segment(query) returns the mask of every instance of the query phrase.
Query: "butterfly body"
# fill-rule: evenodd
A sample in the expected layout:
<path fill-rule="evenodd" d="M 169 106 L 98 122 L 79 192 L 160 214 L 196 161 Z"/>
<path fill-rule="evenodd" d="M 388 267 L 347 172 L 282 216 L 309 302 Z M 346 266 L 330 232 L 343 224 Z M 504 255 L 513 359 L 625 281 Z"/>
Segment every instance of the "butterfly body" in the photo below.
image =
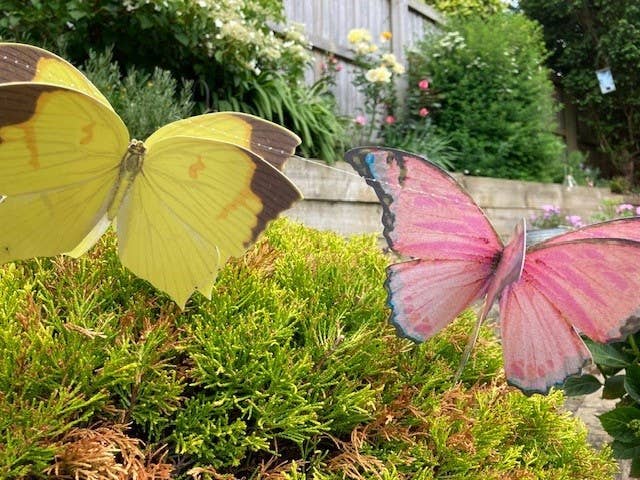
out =
<path fill-rule="evenodd" d="M 526 248 L 526 226 L 524 221 L 519 222 L 510 241 L 504 245 L 485 215 L 453 177 L 424 158 L 394 149 L 364 147 L 347 152 L 346 159 L 374 189 L 383 207 L 384 234 L 391 248 L 409 260 L 390 265 L 387 270 L 386 286 L 392 322 L 400 334 L 417 341 L 426 340 L 448 325 L 460 313 L 474 303 L 485 299 L 472 339 L 496 300 L 500 308 L 500 328 L 507 381 L 527 392 L 545 392 L 582 368 L 591 358 L 580 334 L 599 342 L 617 341 L 639 329 L 640 283 L 640 218 L 628 218 L 589 226 Z"/>
<path fill-rule="evenodd" d="M 124 198 L 131 188 L 136 177 L 142 169 L 146 149 L 143 142 L 134 139 L 130 143 L 120 163 L 119 168 L 118 178 L 109 197 L 107 213 L 107 218 L 112 221 L 116 218 L 118 210 Z"/>
<path fill-rule="evenodd" d="M 218 269 L 231 257 L 240 256 L 273 218 L 301 197 L 300 192 L 280 171 L 286 159 L 292 154 L 300 138 L 283 128 L 253 116 L 228 112 L 208 114 L 177 121 L 162 127 L 144 141 L 130 140 L 127 128 L 102 94 L 74 67 L 51 53 L 28 45 L 0 43 L 0 196 L 0 263 L 39 256 L 52 256 L 63 253 L 78 257 L 87 251 L 113 222 L 118 236 L 118 253 L 123 264 L 137 275 L 167 293 L 182 307 L 195 289 L 209 297 Z"/>

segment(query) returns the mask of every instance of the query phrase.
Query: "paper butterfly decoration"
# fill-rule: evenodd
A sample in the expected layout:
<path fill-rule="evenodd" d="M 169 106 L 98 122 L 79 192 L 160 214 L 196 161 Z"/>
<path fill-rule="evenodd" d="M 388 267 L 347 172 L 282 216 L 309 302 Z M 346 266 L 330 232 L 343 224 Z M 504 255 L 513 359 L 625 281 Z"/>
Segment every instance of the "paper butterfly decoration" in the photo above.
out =
<path fill-rule="evenodd" d="M 562 383 L 566 377 L 579 372 L 591 358 L 579 332 L 598 342 L 618 341 L 640 328 L 640 218 L 629 218 L 596 224 L 555 237 L 525 250 L 525 222 L 519 222 L 510 241 L 505 246 L 484 214 L 452 176 L 424 158 L 398 150 L 378 148 L 359 148 L 347 152 L 346 159 L 374 189 L 383 207 L 384 235 L 393 251 L 413 259 L 388 266 L 386 285 L 392 320 L 400 334 L 416 341 L 424 341 L 439 331 L 470 305 L 486 296 L 477 326 L 484 320 L 492 304 L 499 298 L 501 336 L 506 377 L 509 382 L 527 392 L 547 392 L 551 386 Z"/>
<path fill-rule="evenodd" d="M 5 197 L 0 206 L 0 264 L 13 260 L 64 253 L 74 256 L 82 255 L 98 240 L 112 222 L 116 224 L 119 257 L 126 268 L 172 297 L 182 309 L 195 289 L 209 298 L 217 272 L 230 256 L 240 256 L 271 220 L 301 197 L 299 190 L 279 171 L 300 142 L 297 136 L 282 127 L 249 115 L 228 112 L 203 115 L 174 122 L 159 129 L 144 142 L 130 139 L 126 127 L 102 94 L 73 66 L 50 52 L 23 44 L 0 43 L 0 194 Z"/>

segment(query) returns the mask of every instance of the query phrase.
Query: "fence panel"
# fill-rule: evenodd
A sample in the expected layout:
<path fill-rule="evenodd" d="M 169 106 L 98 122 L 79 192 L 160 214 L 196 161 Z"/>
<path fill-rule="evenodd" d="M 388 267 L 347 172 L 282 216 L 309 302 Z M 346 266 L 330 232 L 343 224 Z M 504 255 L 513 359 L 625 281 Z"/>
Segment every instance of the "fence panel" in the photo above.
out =
<path fill-rule="evenodd" d="M 402 62 L 404 55 L 404 48 L 412 44 L 426 33 L 433 31 L 443 21 L 434 10 L 414 0 L 284 0 L 285 13 L 288 20 L 304 24 L 306 32 L 313 45 L 314 67 L 307 74 L 307 83 L 313 83 L 320 75 L 328 54 L 335 55 L 344 67 L 336 74 L 336 86 L 334 91 L 341 114 L 355 116 L 361 109 L 364 98 L 352 85 L 353 73 L 353 54 L 347 41 L 347 33 L 354 28 L 367 28 L 372 34 L 374 39 L 378 39 L 383 31 L 389 31 L 393 34 L 391 46 L 392 50 Z"/>

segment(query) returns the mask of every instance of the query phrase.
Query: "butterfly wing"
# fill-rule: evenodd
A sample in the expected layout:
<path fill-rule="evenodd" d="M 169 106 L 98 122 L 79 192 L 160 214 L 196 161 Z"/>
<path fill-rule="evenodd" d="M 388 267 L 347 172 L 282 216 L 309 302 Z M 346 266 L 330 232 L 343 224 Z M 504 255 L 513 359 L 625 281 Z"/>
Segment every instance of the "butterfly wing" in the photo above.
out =
<path fill-rule="evenodd" d="M 589 225 L 551 238 L 547 240 L 541 245 L 546 244 L 558 243 L 588 238 L 616 238 L 640 241 L 640 217 L 628 217 Z"/>
<path fill-rule="evenodd" d="M 388 292 L 388 302 L 392 310 L 391 321 L 401 335 L 419 342 L 429 339 L 452 321 L 465 309 L 485 293 L 487 280 L 492 272 L 490 264 L 466 260 L 423 260 L 419 259 L 390 265 L 387 270 L 387 279 L 385 285 Z"/>
<path fill-rule="evenodd" d="M 50 52 L 34 46 L 15 43 L 0 43 L 0 84 L 15 82 L 28 82 L 52 84 L 80 91 L 99 101 L 109 109 L 114 110 L 102 93 L 77 69 L 67 61 Z"/>
<path fill-rule="evenodd" d="M 201 138 L 206 138 L 238 145 L 257 154 L 276 168 L 282 170 L 284 164 L 288 158 L 294 154 L 296 146 L 300 143 L 300 138 L 288 130 L 278 125 L 255 116 L 236 112 L 218 112 L 188 118 L 171 123 L 157 130 L 146 142 L 150 143 L 174 136 L 189 136 Z"/>
<path fill-rule="evenodd" d="M 506 375 L 509 382 L 526 391 L 546 392 L 552 386 L 560 383 L 568 376 L 577 372 L 590 358 L 589 352 L 578 335 L 578 330 L 599 343 L 618 340 L 639 328 L 638 293 L 640 285 L 640 243 L 631 240 L 588 238 L 559 243 L 541 244 L 530 249 L 526 257 L 521 279 L 505 288 L 500 300 L 501 331 Z"/>
<path fill-rule="evenodd" d="M 142 169 L 120 209 L 116 218 L 119 254 L 122 263 L 136 274 L 170 295 L 182 308 L 194 290 L 198 290 L 208 297 L 218 270 L 230 256 L 241 256 L 270 221 L 301 197 L 294 185 L 276 169 L 253 153 L 237 146 L 204 138 L 174 137 L 150 141 Z"/>
<path fill-rule="evenodd" d="M 346 159 L 374 189 L 383 207 L 384 234 L 391 248 L 400 254 L 417 258 L 451 259 L 477 258 L 493 260 L 497 252 L 502 250 L 502 242 L 483 212 L 451 175 L 426 159 L 400 150 L 377 148 L 359 148 L 347 152 Z"/>
<path fill-rule="evenodd" d="M 0 195 L 6 196 L 0 207 L 0 263 L 38 256 L 51 256 L 71 250 L 94 228 L 106 211 L 109 195 L 117 179 L 120 157 L 126 151 L 128 140 L 127 130 L 115 113 L 96 100 L 80 92 L 56 86 L 33 83 L 10 83 L 0 85 Z"/>
<path fill-rule="evenodd" d="M 449 174 L 424 158 L 394 149 L 360 148 L 347 152 L 346 159 L 374 189 L 382 205 L 384 234 L 391 248 L 400 254 L 417 258 L 417 260 L 389 266 L 386 284 L 392 309 L 392 322 L 402 334 L 418 341 L 425 340 L 449 323 L 463 310 L 486 293 L 488 283 L 503 247 L 501 241 L 488 220 L 472 199 Z"/>

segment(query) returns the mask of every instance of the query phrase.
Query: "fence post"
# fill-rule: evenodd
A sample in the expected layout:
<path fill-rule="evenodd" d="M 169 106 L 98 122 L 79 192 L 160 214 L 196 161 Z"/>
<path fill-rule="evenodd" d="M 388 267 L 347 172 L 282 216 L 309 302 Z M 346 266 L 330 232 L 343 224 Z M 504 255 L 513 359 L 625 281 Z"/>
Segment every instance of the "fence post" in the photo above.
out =
<path fill-rule="evenodd" d="M 407 68 L 404 50 L 404 47 L 407 41 L 409 6 L 409 0 L 390 0 L 390 23 L 392 36 L 391 41 L 391 51 L 399 62 Z M 399 105 L 404 103 L 407 87 L 406 76 L 402 76 L 396 83 L 396 92 Z"/>

